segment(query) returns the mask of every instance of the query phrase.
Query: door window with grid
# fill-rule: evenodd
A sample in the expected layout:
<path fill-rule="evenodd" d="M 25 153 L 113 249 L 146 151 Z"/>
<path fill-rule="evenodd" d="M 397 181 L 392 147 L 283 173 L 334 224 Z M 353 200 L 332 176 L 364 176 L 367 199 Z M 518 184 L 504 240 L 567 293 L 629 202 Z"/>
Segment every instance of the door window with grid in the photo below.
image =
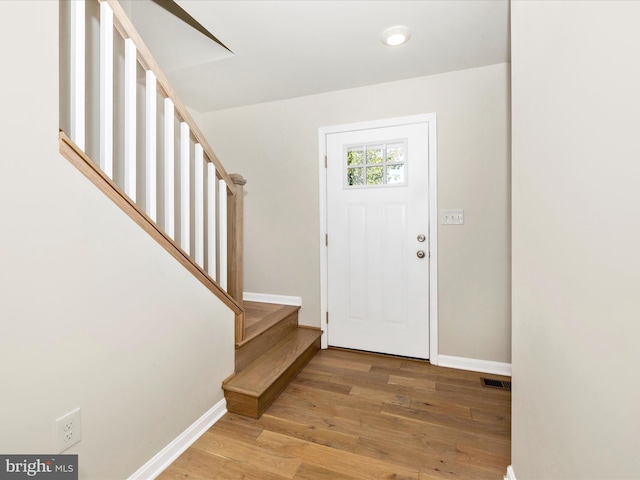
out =
<path fill-rule="evenodd" d="M 355 188 L 387 186 L 401 186 L 407 184 L 407 169 L 406 140 L 396 140 L 388 142 L 369 144 L 352 145 L 344 147 L 345 183 L 345 188 Z"/>

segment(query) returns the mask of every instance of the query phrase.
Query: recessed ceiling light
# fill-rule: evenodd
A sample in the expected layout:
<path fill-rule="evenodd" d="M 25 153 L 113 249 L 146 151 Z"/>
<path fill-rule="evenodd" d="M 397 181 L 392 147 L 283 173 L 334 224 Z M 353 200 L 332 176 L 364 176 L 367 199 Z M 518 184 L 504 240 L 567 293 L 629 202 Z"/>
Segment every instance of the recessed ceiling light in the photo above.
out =
<path fill-rule="evenodd" d="M 405 43 L 409 40 L 411 32 L 408 27 L 404 26 L 394 26 L 385 30 L 382 35 L 382 41 L 385 45 L 390 46 L 397 46 L 401 45 Z"/>

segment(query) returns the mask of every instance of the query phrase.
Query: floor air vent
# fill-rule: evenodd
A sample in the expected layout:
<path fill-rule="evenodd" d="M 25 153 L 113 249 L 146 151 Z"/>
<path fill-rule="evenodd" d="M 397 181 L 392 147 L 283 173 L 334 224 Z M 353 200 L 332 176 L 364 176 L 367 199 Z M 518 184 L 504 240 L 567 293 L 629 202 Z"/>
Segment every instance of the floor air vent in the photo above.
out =
<path fill-rule="evenodd" d="M 501 389 L 511 391 L 511 382 L 509 381 L 503 381 L 485 378 L 481 378 L 482 383 L 485 387 Z"/>

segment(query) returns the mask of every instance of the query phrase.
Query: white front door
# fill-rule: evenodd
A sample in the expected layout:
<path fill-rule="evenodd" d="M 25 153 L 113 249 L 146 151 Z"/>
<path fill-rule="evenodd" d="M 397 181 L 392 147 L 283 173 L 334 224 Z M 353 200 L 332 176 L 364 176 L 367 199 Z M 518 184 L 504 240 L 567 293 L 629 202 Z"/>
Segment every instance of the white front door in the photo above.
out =
<path fill-rule="evenodd" d="M 328 345 L 419 358 L 429 358 L 429 128 L 427 122 L 413 124 L 327 134 L 327 222 L 328 242 L 327 259 Z"/>

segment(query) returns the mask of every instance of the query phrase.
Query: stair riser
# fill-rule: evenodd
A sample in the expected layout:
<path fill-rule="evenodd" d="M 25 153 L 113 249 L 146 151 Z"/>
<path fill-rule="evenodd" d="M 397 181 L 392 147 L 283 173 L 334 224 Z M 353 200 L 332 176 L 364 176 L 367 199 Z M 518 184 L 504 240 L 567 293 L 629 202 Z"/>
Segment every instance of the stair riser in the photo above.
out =
<path fill-rule="evenodd" d="M 236 349 L 235 356 L 235 366 L 236 372 L 240 372 L 248 365 L 274 345 L 285 337 L 298 326 L 298 313 L 296 311 L 283 319 L 247 343 Z"/>
<path fill-rule="evenodd" d="M 259 409 L 259 399 L 254 397 L 250 397 L 239 393 L 226 391 L 225 393 L 225 397 L 227 404 L 227 412 L 233 413 L 257 419 L 258 418 L 257 413 Z"/>
<path fill-rule="evenodd" d="M 230 413 L 234 413 L 258 419 L 264 412 L 286 388 L 288 385 L 307 364 L 320 349 L 321 345 L 319 336 L 273 384 L 258 398 L 231 391 L 225 391 L 225 395 L 227 402 L 227 409 Z"/>

